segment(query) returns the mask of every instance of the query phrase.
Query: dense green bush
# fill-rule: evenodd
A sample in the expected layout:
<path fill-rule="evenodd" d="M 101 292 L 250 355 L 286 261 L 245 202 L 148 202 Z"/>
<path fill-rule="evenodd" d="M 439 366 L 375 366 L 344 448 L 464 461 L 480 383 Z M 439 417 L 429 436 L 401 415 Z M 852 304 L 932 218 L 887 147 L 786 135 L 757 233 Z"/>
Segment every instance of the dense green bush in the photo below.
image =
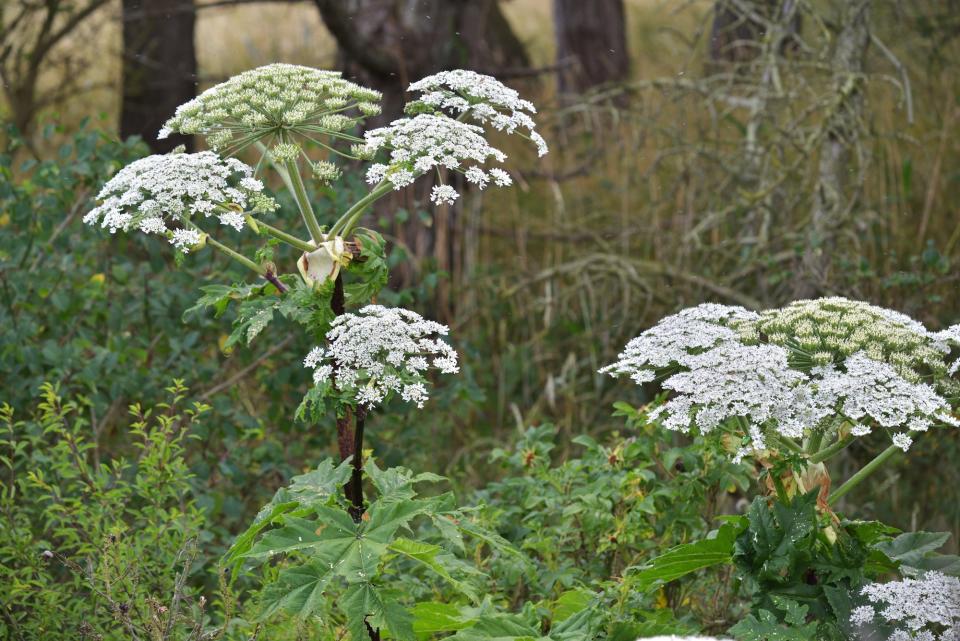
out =
<path fill-rule="evenodd" d="M 130 406 L 124 451 L 105 452 L 89 418 L 92 405 L 86 397 L 64 400 L 55 386 L 46 383 L 40 390 L 35 409 L 17 412 L 5 403 L 0 410 L 0 470 L 4 478 L 0 499 L 4 524 L 0 547 L 0 637 L 7 639 L 180 639 L 202 622 L 204 606 L 190 577 L 205 570 L 195 565 L 202 540 L 204 517 L 193 497 L 183 448 L 207 406 L 184 402 L 185 389 L 177 383 L 167 390 L 171 400 L 149 409 L 136 404 Z"/>

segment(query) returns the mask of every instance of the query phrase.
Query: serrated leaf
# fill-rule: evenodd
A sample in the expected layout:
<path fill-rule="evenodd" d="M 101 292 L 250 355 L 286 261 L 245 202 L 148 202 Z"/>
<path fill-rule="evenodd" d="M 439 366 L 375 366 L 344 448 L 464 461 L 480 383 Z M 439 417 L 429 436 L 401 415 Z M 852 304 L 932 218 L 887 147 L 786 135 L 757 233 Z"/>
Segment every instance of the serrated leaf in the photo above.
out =
<path fill-rule="evenodd" d="M 478 595 L 472 586 L 454 577 L 450 571 L 451 567 L 457 570 L 463 570 L 462 564 L 449 554 L 445 554 L 440 546 L 403 538 L 399 538 L 393 541 L 387 548 L 392 551 L 427 567 L 449 583 L 453 587 L 469 598 L 473 602 L 479 601 Z"/>
<path fill-rule="evenodd" d="M 317 559 L 300 566 L 283 569 L 276 580 L 265 588 L 261 597 L 261 619 L 266 619 L 281 610 L 293 613 L 297 618 L 304 619 L 316 613 L 326 601 L 324 591 L 335 576 L 322 560 Z"/>
<path fill-rule="evenodd" d="M 816 638 L 818 624 L 814 622 L 807 624 L 790 626 L 780 623 L 774 614 L 766 610 L 759 610 L 759 618 L 752 614 L 748 615 L 729 630 L 737 641 L 809 641 Z M 801 606 L 803 611 L 806 612 L 806 606 Z"/>

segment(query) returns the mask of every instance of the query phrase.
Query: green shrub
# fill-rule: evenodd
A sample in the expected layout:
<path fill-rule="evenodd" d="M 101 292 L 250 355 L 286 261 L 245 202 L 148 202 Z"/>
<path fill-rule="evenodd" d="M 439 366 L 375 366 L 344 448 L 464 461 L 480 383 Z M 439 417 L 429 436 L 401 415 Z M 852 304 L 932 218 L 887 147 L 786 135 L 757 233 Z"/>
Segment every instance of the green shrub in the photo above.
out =
<path fill-rule="evenodd" d="M 54 385 L 44 384 L 33 413 L 20 419 L 10 405 L 0 407 L 0 472 L 5 476 L 0 495 L 4 524 L 0 545 L 0 637 L 12 639 L 179 639 L 201 621 L 203 604 L 188 583 L 198 551 L 203 515 L 193 500 L 183 448 L 196 420 L 209 408 L 201 404 L 184 405 L 184 389 L 179 383 L 167 389 L 172 400 L 148 410 L 134 403 L 130 408 L 130 422 L 124 431 L 129 442 L 125 454 L 105 455 L 100 448 L 100 435 L 91 431 L 89 399 L 63 400 Z"/>

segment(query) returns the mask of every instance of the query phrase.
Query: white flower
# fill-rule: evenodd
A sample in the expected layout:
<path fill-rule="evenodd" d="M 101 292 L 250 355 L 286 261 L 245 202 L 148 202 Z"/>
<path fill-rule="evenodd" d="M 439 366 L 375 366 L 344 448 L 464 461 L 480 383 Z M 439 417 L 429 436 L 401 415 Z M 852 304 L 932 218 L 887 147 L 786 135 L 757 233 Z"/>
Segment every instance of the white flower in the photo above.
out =
<path fill-rule="evenodd" d="M 752 320 L 759 316 L 741 307 L 731 307 L 709 303 L 686 309 L 663 319 L 652 328 L 645 331 L 629 342 L 616 363 L 602 368 L 600 372 L 616 376 L 622 374 L 630 375 L 637 384 L 654 380 L 656 370 L 674 364 L 684 365 L 687 357 L 723 343 L 738 343 L 738 333 L 726 326 L 732 320 Z"/>
<path fill-rule="evenodd" d="M 361 309 L 357 314 L 349 313 L 336 317 L 327 335 L 328 347 L 315 347 L 304 359 L 304 367 L 315 368 L 315 384 L 327 383 L 335 370 L 335 384 L 340 390 L 352 392 L 355 403 L 371 407 L 381 404 L 391 393 L 398 393 L 403 400 L 422 407 L 428 398 L 427 380 L 423 374 L 430 368 L 428 359 L 433 358 L 432 367 L 443 373 L 455 373 L 459 371 L 456 352 L 445 342 L 435 337 L 447 335 L 449 329 L 444 325 L 424 319 L 419 315 L 409 310 L 370 305 Z"/>
<path fill-rule="evenodd" d="M 873 620 L 876 614 L 872 606 L 864 605 L 853 609 L 851 612 L 850 619 L 853 624 L 857 626 L 870 622 Z"/>
<path fill-rule="evenodd" d="M 928 639 L 932 641 L 960 641 L 960 579 L 931 570 L 918 579 L 907 578 L 882 584 L 875 583 L 865 586 L 860 593 L 873 604 L 857 607 L 851 613 L 851 622 L 857 626 L 868 624 L 878 617 L 895 629 L 889 641 Z"/>
<path fill-rule="evenodd" d="M 465 113 L 477 122 L 490 125 L 496 129 L 512 135 L 519 129 L 527 129 L 527 136 L 536 146 L 540 157 L 548 152 L 545 141 L 535 130 L 535 124 L 530 115 L 537 112 L 532 103 L 519 97 L 518 93 L 493 77 L 468 70 L 451 70 L 431 75 L 411 84 L 408 89 L 412 92 L 422 92 L 421 98 L 410 106 L 415 110 L 424 105 L 440 111 L 446 110 L 456 115 Z"/>
<path fill-rule="evenodd" d="M 430 199 L 434 204 L 438 205 L 445 204 L 452 205 L 459 196 L 454 188 L 448 185 L 438 185 L 433 187 Z"/>
<path fill-rule="evenodd" d="M 172 232 L 171 240 L 171 244 L 180 249 L 185 253 L 189 252 L 191 248 L 201 243 L 203 237 L 200 232 L 193 229 L 177 229 Z"/>
<path fill-rule="evenodd" d="M 893 444 L 897 447 L 905 452 L 908 451 L 913 442 L 912 438 L 908 435 L 904 433 L 896 433 L 892 438 Z"/>
<path fill-rule="evenodd" d="M 668 401 L 649 414 L 652 419 L 662 418 L 664 427 L 685 432 L 694 427 L 706 434 L 721 426 L 742 438 L 734 460 L 769 447 L 770 436 L 798 439 L 836 425 L 839 419 L 850 421 L 852 436 L 868 436 L 876 425 L 887 429 L 897 447 L 905 451 L 912 445 L 911 433 L 924 432 L 937 423 L 960 425 L 940 388 L 951 389 L 942 379 L 946 372 L 938 339 L 903 314 L 841 299 L 799 302 L 782 309 L 757 314 L 738 307 L 705 304 L 665 318 L 630 341 L 616 362 L 599 370 L 614 376 L 629 375 L 638 385 L 661 379 L 663 389 L 673 392 Z M 939 388 L 915 379 L 917 363 L 927 366 Z"/>
<path fill-rule="evenodd" d="M 817 393 L 823 403 L 832 405 L 837 404 L 844 416 L 859 422 L 867 418 L 886 428 L 905 428 L 924 432 L 933 421 L 952 422 L 949 412 L 950 406 L 931 386 L 924 383 L 911 383 L 902 378 L 890 365 L 870 359 L 865 353 L 860 352 L 848 357 L 844 363 L 844 371 L 835 370 L 816 383 Z M 893 438 L 894 444 L 906 451 L 912 442 L 909 436 L 903 433 L 896 433 Z"/>
<path fill-rule="evenodd" d="M 490 176 L 479 167 L 474 166 L 468 169 L 464 173 L 467 181 L 478 186 L 481 190 L 486 186 L 490 179 Z"/>
<path fill-rule="evenodd" d="M 221 224 L 232 227 L 238 231 L 242 231 L 245 224 L 245 217 L 241 212 L 231 211 L 219 215 L 219 220 Z"/>
<path fill-rule="evenodd" d="M 513 181 L 509 173 L 502 169 L 498 168 L 491 168 L 489 173 L 495 184 L 500 187 L 504 187 L 512 185 Z"/>
<path fill-rule="evenodd" d="M 83 221 L 91 225 L 98 225 L 111 231 L 137 229 L 148 234 L 165 234 L 176 247 L 183 247 L 185 235 L 171 236 L 167 223 L 188 220 L 195 216 L 209 217 L 216 214 L 221 224 L 240 230 L 244 225 L 244 217 L 236 210 L 246 207 L 255 199 L 267 198 L 261 194 L 263 184 L 252 178 L 253 169 L 236 159 L 223 160 L 213 152 L 206 151 L 194 154 L 177 153 L 149 156 L 127 165 L 105 184 L 96 199 L 101 203 L 84 216 Z"/>
<path fill-rule="evenodd" d="M 501 151 L 489 145 L 484 137 L 482 128 L 464 123 L 442 115 L 421 114 L 414 117 L 395 120 L 388 126 L 365 132 L 366 152 L 371 155 L 382 149 L 390 149 L 391 161 L 388 167 L 375 164 L 368 169 L 367 182 L 375 183 L 384 177 L 394 182 L 391 172 L 400 168 L 425 173 L 436 167 L 457 169 L 466 161 L 483 163 L 490 159 L 502 163 L 507 157 Z"/>
<path fill-rule="evenodd" d="M 395 120 L 389 126 L 365 132 L 365 153 L 371 155 L 382 149 L 390 150 L 390 164 L 375 163 L 368 168 L 366 179 L 369 184 L 376 184 L 386 179 L 397 189 L 407 186 L 418 176 L 437 169 L 462 171 L 469 182 L 476 184 L 483 188 L 492 179 L 497 186 L 506 186 L 512 183 L 508 174 L 500 168 L 485 169 L 473 164 L 464 169 L 466 163 L 503 162 L 507 156 L 488 144 L 480 127 L 463 123 L 443 115 L 421 114 L 414 117 Z M 450 202 L 456 198 L 451 187 L 442 185 L 434 189 L 433 201 Z"/>
<path fill-rule="evenodd" d="M 297 134 L 320 133 L 334 134 L 352 126 L 355 121 L 378 110 L 374 103 L 381 98 L 380 93 L 344 80 L 339 72 L 314 69 L 309 67 L 279 63 L 265 66 L 243 72 L 205 91 L 192 100 L 180 106 L 161 130 L 161 137 L 173 132 L 204 135 L 213 149 L 230 147 L 235 141 L 235 134 L 241 140 L 266 136 L 280 130 Z M 356 117 L 348 117 L 343 113 L 355 108 Z"/>

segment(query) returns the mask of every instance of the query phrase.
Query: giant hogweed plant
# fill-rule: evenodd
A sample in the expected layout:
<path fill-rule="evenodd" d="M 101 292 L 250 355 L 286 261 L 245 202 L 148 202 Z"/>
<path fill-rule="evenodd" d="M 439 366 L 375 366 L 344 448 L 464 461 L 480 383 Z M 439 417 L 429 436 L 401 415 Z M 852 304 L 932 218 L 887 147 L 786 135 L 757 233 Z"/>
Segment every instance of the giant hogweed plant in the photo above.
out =
<path fill-rule="evenodd" d="M 628 572 L 626 580 L 635 590 L 650 591 L 701 568 L 733 563 L 754 611 L 729 630 L 739 639 L 872 639 L 945 641 L 958 638 L 960 558 L 935 553 L 948 535 L 921 532 L 904 534 L 882 523 L 845 519 L 837 510 L 838 501 L 894 457 L 908 451 L 915 438 L 934 438 L 937 430 L 958 428 L 960 324 L 937 333 L 899 312 L 841 298 L 805 300 L 761 313 L 708 303 L 669 316 L 628 343 L 618 360 L 600 371 L 615 376 L 627 375 L 637 384 L 659 384 L 669 398 L 647 415 L 668 430 L 698 435 L 735 461 L 754 460 L 763 494 L 755 498 L 746 514 L 725 517 L 723 525 L 705 540 L 679 546 Z M 859 439 L 888 439 L 889 445 L 853 475 L 836 485 L 828 472 L 827 462 Z M 898 572 L 904 577 L 901 583 L 878 584 L 873 581 Z M 910 602 L 898 604 L 899 595 L 910 593 Z"/>
<path fill-rule="evenodd" d="M 153 235 L 169 241 L 180 259 L 211 247 L 250 269 L 259 282 L 207 286 L 197 307 L 212 306 L 218 316 L 235 304 L 237 316 L 226 347 L 256 339 L 278 315 L 298 322 L 319 345 L 303 358 L 313 380 L 296 416 L 314 424 L 333 418 L 341 462 L 326 461 L 279 491 L 227 553 L 229 564 L 259 563 L 268 582 L 261 594 L 264 618 L 285 612 L 337 639 L 347 630 L 354 639 L 389 637 L 412 641 L 425 631 L 450 632 L 479 626 L 491 606 L 482 601 L 484 575 L 464 559 L 465 536 L 507 554 L 514 552 L 506 542 L 480 528 L 449 494 L 420 495 L 418 486 L 442 479 L 430 474 L 415 475 L 402 468 L 381 470 L 362 448 L 368 418 L 394 397 L 421 407 L 427 401 L 432 373 L 457 373 L 457 354 L 444 339 L 448 329 L 411 311 L 374 304 L 389 275 L 381 234 L 359 226 L 364 214 L 379 198 L 422 179 L 435 181 L 429 197 L 436 204 L 452 204 L 459 196 L 448 177 L 457 172 L 476 189 L 510 186 L 511 175 L 498 165 L 508 158 L 487 139 L 491 130 L 525 137 L 542 156 L 548 150 L 532 119 L 534 106 L 492 77 L 465 71 L 443 72 L 420 80 L 408 88 L 420 96 L 406 105 L 407 115 L 384 127 L 357 133 L 365 118 L 379 113 L 380 94 L 341 78 L 340 73 L 278 63 L 239 74 L 178 108 L 159 134 L 174 132 L 204 137 L 210 151 L 149 156 L 124 167 L 103 188 L 85 222 L 108 230 Z M 355 162 L 368 162 L 365 175 L 371 189 L 330 224 L 322 226 L 307 195 L 309 182 L 333 186 Z M 429 601 L 436 592 L 424 572 L 461 594 L 452 616 L 433 607 L 411 608 L 415 600 Z M 265 175 L 276 175 L 291 195 L 298 212 L 283 211 L 265 191 Z M 252 257 L 231 246 L 228 229 L 262 235 L 267 244 Z M 272 248 L 281 243 L 300 253 L 295 265 L 275 265 Z M 377 494 L 364 497 L 366 480 Z M 515 625 L 494 618 L 485 625 Z M 239 157 L 257 157 L 251 166 Z"/>

